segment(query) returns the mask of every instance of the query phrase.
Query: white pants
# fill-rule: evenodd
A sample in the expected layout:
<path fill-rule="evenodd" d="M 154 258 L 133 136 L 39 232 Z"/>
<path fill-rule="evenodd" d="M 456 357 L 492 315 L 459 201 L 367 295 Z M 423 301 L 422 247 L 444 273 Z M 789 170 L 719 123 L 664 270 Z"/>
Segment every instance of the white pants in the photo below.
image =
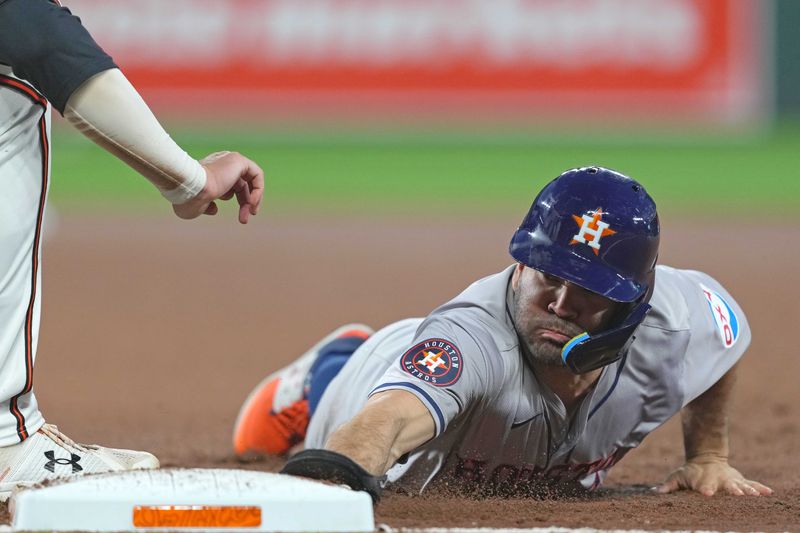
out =
<path fill-rule="evenodd" d="M 37 346 L 41 299 L 41 238 L 46 196 L 49 186 L 50 164 L 50 105 L 33 88 L 11 76 L 9 69 L 0 72 L 0 446 L 8 446 L 20 442 L 39 429 L 44 422 L 33 394 L 33 368 Z"/>

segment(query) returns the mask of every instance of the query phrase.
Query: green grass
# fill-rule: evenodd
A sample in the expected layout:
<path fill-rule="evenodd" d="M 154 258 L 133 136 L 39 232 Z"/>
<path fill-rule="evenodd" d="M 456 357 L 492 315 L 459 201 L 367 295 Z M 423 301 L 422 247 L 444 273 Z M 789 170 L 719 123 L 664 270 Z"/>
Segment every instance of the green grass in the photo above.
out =
<path fill-rule="evenodd" d="M 663 210 L 715 216 L 726 213 L 751 216 L 783 215 L 794 211 L 800 203 L 800 181 L 797 177 L 800 124 L 783 124 L 772 135 L 750 140 L 701 139 L 669 140 L 557 140 L 529 137 L 462 137 L 435 135 L 424 138 L 383 136 L 281 135 L 254 132 L 208 134 L 197 131 L 178 131 L 174 138 L 196 158 L 221 149 L 237 149 L 263 166 L 267 175 L 268 206 L 271 213 L 378 214 L 443 217 L 497 214 L 510 209 L 518 213 L 528 206 L 536 190 L 567 167 L 597 164 L 615 168 L 641 180 Z M 55 133 L 51 200 L 59 209 L 87 211 L 165 211 L 163 201 L 150 184 L 107 153 L 73 133 L 59 128 Z"/>

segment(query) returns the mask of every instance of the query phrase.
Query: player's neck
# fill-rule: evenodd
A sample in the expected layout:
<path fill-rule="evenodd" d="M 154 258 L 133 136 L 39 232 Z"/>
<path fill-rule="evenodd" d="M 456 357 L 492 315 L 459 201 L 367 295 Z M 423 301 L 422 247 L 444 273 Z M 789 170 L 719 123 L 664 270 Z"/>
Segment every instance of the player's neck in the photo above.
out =
<path fill-rule="evenodd" d="M 558 367 L 548 366 L 532 363 L 538 380 L 547 386 L 557 395 L 564 405 L 569 415 L 579 406 L 581 401 L 597 382 L 602 372 L 602 368 L 581 374 L 575 374 L 565 367 Z"/>

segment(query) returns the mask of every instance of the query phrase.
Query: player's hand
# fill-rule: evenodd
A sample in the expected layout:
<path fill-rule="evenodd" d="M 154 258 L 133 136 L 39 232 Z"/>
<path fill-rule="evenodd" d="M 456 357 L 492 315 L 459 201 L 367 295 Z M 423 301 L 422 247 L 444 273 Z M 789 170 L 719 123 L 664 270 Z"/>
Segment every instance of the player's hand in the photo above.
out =
<path fill-rule="evenodd" d="M 326 449 L 306 449 L 291 457 L 279 473 L 308 478 L 336 484 L 344 484 L 354 490 L 367 492 L 375 503 L 379 502 L 382 490 L 381 483 L 382 479 L 369 473 L 363 467 L 347 456 Z"/>
<path fill-rule="evenodd" d="M 215 200 L 230 200 L 235 194 L 239 207 L 239 223 L 246 224 L 250 216 L 257 214 L 263 197 L 264 189 L 264 172 L 258 165 L 236 152 L 218 152 L 209 155 L 200 161 L 206 172 L 207 180 L 204 189 L 194 198 L 183 204 L 173 205 L 173 209 L 178 217 L 186 219 L 195 218 L 203 214 L 214 215 L 219 211 Z"/>
<path fill-rule="evenodd" d="M 747 495 L 752 496 L 764 496 L 771 495 L 773 491 L 768 487 L 755 481 L 745 479 L 741 473 L 729 465 L 726 459 L 717 457 L 700 457 L 689 460 L 681 467 L 671 473 L 665 481 L 654 489 L 660 493 L 668 493 L 686 489 L 695 491 L 707 496 L 711 496 L 720 491 L 739 496 Z"/>

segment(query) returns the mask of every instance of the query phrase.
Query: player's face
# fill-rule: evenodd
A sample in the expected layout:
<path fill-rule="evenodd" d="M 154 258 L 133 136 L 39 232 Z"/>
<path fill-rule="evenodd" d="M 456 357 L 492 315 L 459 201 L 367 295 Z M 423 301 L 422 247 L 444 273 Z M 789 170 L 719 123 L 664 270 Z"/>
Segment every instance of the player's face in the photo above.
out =
<path fill-rule="evenodd" d="M 549 366 L 563 366 L 561 350 L 566 342 L 584 332 L 592 333 L 604 328 L 612 318 L 619 304 L 561 279 L 524 266 L 519 265 L 512 280 L 514 291 L 514 322 L 521 340 L 525 343 L 534 362 Z"/>

